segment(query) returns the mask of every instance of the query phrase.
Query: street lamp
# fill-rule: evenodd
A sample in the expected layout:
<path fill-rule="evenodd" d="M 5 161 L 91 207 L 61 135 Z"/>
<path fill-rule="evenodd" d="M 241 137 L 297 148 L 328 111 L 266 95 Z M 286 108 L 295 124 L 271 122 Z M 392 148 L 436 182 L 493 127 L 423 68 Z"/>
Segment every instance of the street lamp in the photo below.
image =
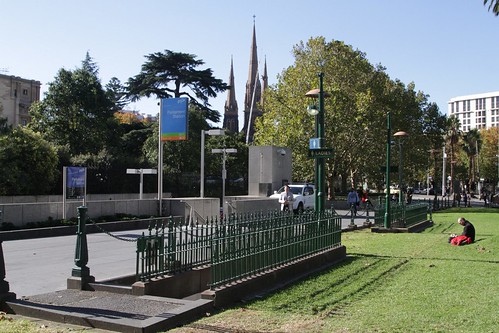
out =
<path fill-rule="evenodd" d="M 387 130 L 386 153 L 386 164 L 385 168 L 386 172 L 386 189 L 385 204 L 384 227 L 388 229 L 391 225 L 390 197 L 390 170 L 391 148 L 391 116 L 390 112 L 387 112 Z"/>
<path fill-rule="evenodd" d="M 205 134 L 212 136 L 218 136 L 225 135 L 225 133 L 223 129 L 212 129 L 207 131 L 203 130 L 201 132 L 201 152 L 200 173 L 200 197 L 203 198 L 204 196 L 204 188 L 205 182 L 204 177 L 205 155 Z"/>
<path fill-rule="evenodd" d="M 403 142 L 406 137 L 408 137 L 409 134 L 403 131 L 399 131 L 395 133 L 394 132 L 393 136 L 398 139 L 399 149 L 399 168 L 398 172 L 399 176 L 399 204 L 403 204 L 404 203 L 402 190 L 403 188 Z"/>
<path fill-rule="evenodd" d="M 226 173 L 227 175 L 226 168 L 226 154 L 229 153 L 237 153 L 237 149 L 233 148 L 223 148 L 221 149 L 212 149 L 212 153 L 222 153 L 223 155 L 222 177 L 222 216 L 225 216 L 225 191 Z"/>
<path fill-rule="evenodd" d="M 315 185 L 316 189 L 315 194 L 315 210 L 319 212 L 324 211 L 325 201 L 325 187 L 324 189 L 325 167 L 324 158 L 330 157 L 331 150 L 324 147 L 324 98 L 329 96 L 329 94 L 325 93 L 323 89 L 323 73 L 318 73 L 320 85 L 318 89 L 311 90 L 304 95 L 307 97 L 318 98 L 318 109 L 316 105 L 308 106 L 307 111 L 311 116 L 315 116 L 315 126 L 316 138 L 311 139 L 311 151 L 321 152 L 311 156 L 315 158 Z"/>

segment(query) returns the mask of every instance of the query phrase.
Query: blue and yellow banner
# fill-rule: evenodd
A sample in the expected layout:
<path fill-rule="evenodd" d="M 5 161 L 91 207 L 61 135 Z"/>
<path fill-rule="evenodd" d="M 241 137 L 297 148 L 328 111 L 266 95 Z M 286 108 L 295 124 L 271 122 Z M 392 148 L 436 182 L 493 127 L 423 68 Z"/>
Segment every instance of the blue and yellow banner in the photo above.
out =
<path fill-rule="evenodd" d="M 187 140 L 188 136 L 188 98 L 166 98 L 161 100 L 160 115 L 160 137 L 161 141 L 168 141 Z"/>

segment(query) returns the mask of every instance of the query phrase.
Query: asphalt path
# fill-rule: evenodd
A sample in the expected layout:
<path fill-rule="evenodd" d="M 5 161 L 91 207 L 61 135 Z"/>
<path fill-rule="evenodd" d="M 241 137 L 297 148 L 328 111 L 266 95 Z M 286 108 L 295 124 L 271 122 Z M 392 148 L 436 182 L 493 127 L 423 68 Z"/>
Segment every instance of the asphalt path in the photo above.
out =
<path fill-rule="evenodd" d="M 49 238 L 45 238 L 11 241 L 6 241 L 2 243 L 4 256 L 6 272 L 5 280 L 9 282 L 10 291 L 16 293 L 17 297 L 34 295 L 66 289 L 67 285 L 67 280 L 71 275 L 72 269 L 76 267 L 74 262 L 76 243 L 76 235 Z M 135 274 L 136 250 L 136 242 L 120 240 L 103 233 L 87 235 L 89 260 L 87 265 L 90 269 L 90 274 L 100 281 L 127 275 Z M 142 234 L 142 230 L 135 230 L 113 233 L 113 234 L 133 240 Z"/>
<path fill-rule="evenodd" d="M 6 271 L 5 280 L 9 282 L 10 291 L 16 293 L 18 298 L 63 290 L 67 288 L 67 280 L 71 275 L 72 269 L 76 267 L 74 263 L 76 240 L 76 235 L 47 238 L 40 238 L 2 242 Z M 124 239 L 118 239 L 105 233 L 88 234 L 87 239 L 89 255 L 87 266 L 90 270 L 90 274 L 95 277 L 96 281 L 101 281 L 135 274 L 136 264 L 136 240 L 144 231 L 147 235 L 147 230 L 129 230 L 131 231 L 115 232 L 111 234 Z M 342 218 L 342 228 L 347 228 L 351 223 L 349 211 L 343 210 L 336 211 Z M 358 226 L 362 226 L 366 220 L 365 212 L 359 211 L 358 216 L 354 218 L 354 223 Z M 371 212 L 370 217 L 373 221 L 373 213 Z"/>

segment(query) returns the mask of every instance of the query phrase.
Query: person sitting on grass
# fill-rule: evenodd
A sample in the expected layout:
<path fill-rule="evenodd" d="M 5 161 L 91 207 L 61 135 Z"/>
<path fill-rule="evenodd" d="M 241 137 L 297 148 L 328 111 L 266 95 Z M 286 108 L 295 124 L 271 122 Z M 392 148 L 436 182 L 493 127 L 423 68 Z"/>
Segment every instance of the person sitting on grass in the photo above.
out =
<path fill-rule="evenodd" d="M 458 218 L 458 223 L 464 227 L 463 231 L 461 235 L 458 235 L 452 234 L 449 239 L 448 242 L 452 244 L 453 245 L 457 246 L 474 243 L 475 237 L 475 229 L 473 225 L 463 217 Z"/>

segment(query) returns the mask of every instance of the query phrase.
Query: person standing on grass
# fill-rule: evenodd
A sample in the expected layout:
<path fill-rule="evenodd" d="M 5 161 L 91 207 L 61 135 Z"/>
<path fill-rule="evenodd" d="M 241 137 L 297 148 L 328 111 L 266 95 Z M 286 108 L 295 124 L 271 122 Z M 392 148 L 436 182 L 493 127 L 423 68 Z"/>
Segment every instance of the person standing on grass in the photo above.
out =
<path fill-rule="evenodd" d="M 470 244 L 474 242 L 475 238 L 475 229 L 473 225 L 467 220 L 463 217 L 458 218 L 458 223 L 464 227 L 463 231 L 461 235 L 457 235 L 453 234 L 449 239 L 449 243 L 450 243 L 457 246 L 461 245 Z"/>

